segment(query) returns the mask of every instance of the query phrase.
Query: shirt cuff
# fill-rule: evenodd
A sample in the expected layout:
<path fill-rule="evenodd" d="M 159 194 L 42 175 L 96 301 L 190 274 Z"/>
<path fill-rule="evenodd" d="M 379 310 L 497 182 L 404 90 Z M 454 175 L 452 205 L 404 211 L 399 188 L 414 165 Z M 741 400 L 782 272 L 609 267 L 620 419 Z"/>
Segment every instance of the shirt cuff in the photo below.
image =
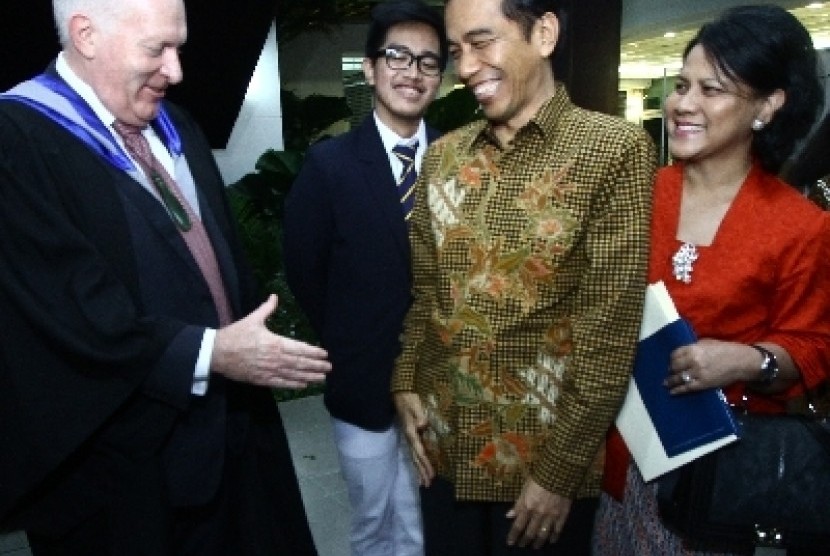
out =
<path fill-rule="evenodd" d="M 216 329 L 206 328 L 202 340 L 200 349 L 195 368 L 191 393 L 198 396 L 204 396 L 207 392 L 209 381 L 210 367 L 216 334 Z"/>

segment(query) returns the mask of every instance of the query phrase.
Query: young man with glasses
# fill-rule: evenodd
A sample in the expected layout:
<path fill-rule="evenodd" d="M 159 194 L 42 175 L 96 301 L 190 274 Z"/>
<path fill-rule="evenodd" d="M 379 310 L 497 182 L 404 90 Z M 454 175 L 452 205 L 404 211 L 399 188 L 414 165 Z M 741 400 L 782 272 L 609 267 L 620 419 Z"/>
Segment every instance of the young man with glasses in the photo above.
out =
<path fill-rule="evenodd" d="M 382 3 L 373 8 L 363 63 L 366 82 L 373 87 L 374 110 L 356 129 L 312 147 L 288 198 L 284 224 L 284 254 L 289 284 L 329 353 L 334 368 L 326 385 L 324 401 L 332 417 L 336 442 L 353 512 L 351 539 L 352 554 L 364 556 L 406 556 L 423 554 L 418 488 L 409 453 L 395 420 L 389 382 L 399 348 L 402 322 L 410 303 L 410 259 L 407 218 L 415 197 L 412 185 L 427 144 L 438 135 L 426 127 L 421 117 L 437 94 L 447 57 L 447 45 L 441 15 L 419 0 L 395 0 Z"/>

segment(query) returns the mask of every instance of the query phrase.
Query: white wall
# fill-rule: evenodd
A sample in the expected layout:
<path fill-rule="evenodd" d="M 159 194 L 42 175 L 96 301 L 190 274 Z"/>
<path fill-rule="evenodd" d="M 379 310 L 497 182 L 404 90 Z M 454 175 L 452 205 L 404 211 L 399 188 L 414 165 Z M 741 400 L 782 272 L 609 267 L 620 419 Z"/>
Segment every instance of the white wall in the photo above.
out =
<path fill-rule="evenodd" d="M 236 181 L 247 173 L 254 171 L 256 160 L 268 149 L 283 150 L 282 115 L 280 101 L 280 80 L 278 54 L 275 25 L 272 24 L 235 125 L 230 135 L 226 148 L 213 151 L 226 185 Z"/>

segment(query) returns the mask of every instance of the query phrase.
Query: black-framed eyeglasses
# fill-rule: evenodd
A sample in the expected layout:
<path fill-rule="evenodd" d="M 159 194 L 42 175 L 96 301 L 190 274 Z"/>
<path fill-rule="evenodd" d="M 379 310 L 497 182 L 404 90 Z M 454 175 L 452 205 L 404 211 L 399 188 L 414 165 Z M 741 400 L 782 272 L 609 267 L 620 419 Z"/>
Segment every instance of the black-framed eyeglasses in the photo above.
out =
<path fill-rule="evenodd" d="M 428 53 L 416 56 L 411 51 L 395 48 L 388 47 L 378 51 L 375 56 L 385 58 L 386 63 L 388 68 L 394 70 L 405 70 L 411 67 L 413 63 L 417 63 L 417 67 L 420 72 L 427 76 L 436 76 L 440 75 L 442 71 L 440 58 L 433 54 Z"/>

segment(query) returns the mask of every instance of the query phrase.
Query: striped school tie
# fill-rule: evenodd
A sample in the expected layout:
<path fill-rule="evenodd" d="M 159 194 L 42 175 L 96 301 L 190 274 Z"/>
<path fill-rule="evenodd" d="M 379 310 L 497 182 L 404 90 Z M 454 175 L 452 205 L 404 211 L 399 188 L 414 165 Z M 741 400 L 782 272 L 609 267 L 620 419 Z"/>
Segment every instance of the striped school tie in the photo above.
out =
<path fill-rule="evenodd" d="M 409 221 L 414 205 L 414 186 L 417 177 L 417 173 L 415 169 L 415 160 L 419 142 L 415 142 L 412 146 L 402 145 L 397 145 L 391 150 L 403 164 L 403 169 L 397 181 L 397 187 L 405 220 Z"/>

